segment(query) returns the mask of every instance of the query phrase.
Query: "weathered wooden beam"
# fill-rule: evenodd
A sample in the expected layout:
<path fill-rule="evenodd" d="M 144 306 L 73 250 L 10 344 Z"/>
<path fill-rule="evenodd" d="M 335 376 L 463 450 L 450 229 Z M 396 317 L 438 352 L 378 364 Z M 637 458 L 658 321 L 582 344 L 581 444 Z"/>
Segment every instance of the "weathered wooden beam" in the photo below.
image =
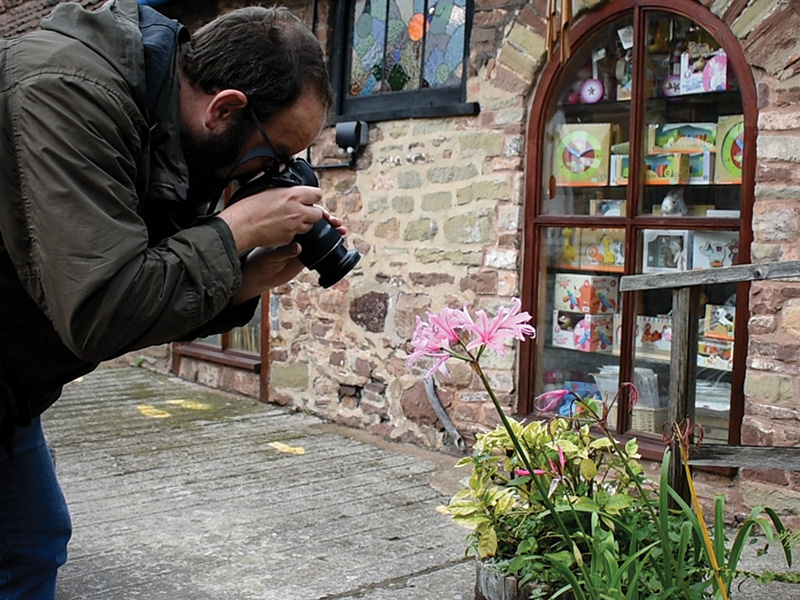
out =
<path fill-rule="evenodd" d="M 694 423 L 696 376 L 696 353 L 689 350 L 697 348 L 698 327 L 699 287 L 683 287 L 673 290 L 671 354 L 669 389 L 668 422 L 682 424 L 687 419 Z M 669 480 L 672 487 L 686 500 L 690 499 L 689 488 L 681 460 L 673 460 L 670 466 Z"/>
<path fill-rule="evenodd" d="M 755 469 L 768 469 L 800 471 L 800 447 L 753 446 L 705 444 L 690 450 L 690 466 L 733 467 Z"/>
<path fill-rule="evenodd" d="M 715 268 L 653 274 L 648 273 L 636 275 L 622 276 L 619 288 L 621 292 L 657 289 L 666 289 L 751 281 L 800 277 L 800 260 L 778 262 L 740 265 Z"/>

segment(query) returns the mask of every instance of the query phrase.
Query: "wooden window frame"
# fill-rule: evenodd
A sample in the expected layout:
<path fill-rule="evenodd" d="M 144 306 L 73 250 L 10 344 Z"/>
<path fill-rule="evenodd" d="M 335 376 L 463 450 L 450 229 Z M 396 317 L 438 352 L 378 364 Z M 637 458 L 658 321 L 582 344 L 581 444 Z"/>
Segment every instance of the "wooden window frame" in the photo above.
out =
<path fill-rule="evenodd" d="M 706 29 L 727 52 L 729 64 L 738 77 L 744 120 L 744 167 L 742 176 L 740 215 L 739 219 L 715 219 L 705 227 L 709 229 L 738 229 L 740 233 L 737 263 L 749 262 L 752 239 L 752 211 L 754 202 L 757 118 L 757 97 L 755 83 L 739 41 L 726 25 L 705 7 L 690 0 L 617 0 L 588 13 L 576 23 L 571 32 L 573 50 L 585 42 L 600 28 L 632 13 L 637 32 L 633 97 L 631 101 L 631 132 L 641 132 L 646 124 L 642 105 L 645 101 L 643 92 L 646 24 L 647 13 L 651 11 L 669 12 L 692 20 Z M 523 244 L 527 251 L 523 259 L 522 290 L 523 308 L 532 314 L 536 323 L 540 293 L 539 276 L 543 267 L 541 252 L 541 232 L 548 227 L 564 226 L 564 222 L 575 216 L 542 214 L 543 166 L 541 159 L 551 98 L 557 90 L 564 67 L 555 59 L 545 65 L 531 106 L 528 139 L 526 194 Z M 734 354 L 728 440 L 728 444 L 739 443 L 744 405 L 743 389 L 746 372 L 749 282 L 737 285 L 736 346 L 742 349 Z M 533 344 L 521 344 L 519 359 L 519 398 L 517 413 L 523 416 L 534 415 L 533 396 L 535 388 L 536 350 Z M 644 228 L 669 229 L 675 222 L 655 217 L 639 217 L 624 219 L 625 232 L 637 232 Z M 637 433 L 644 457 L 660 458 L 665 445 L 660 436 Z M 624 376 L 632 372 L 634 359 L 632 334 L 623 335 L 619 369 Z M 630 156 L 642 156 L 642 135 L 631 135 Z M 619 410 L 619 426 L 623 437 L 630 436 L 627 411 Z M 636 257 L 637 243 L 634 235 L 626 235 L 626 257 Z M 631 323 L 637 302 L 631 297 L 623 300 L 624 310 L 628 312 L 627 322 Z M 638 172 L 637 179 L 628 183 L 628 200 L 642 186 Z M 604 227 L 602 217 L 595 220 L 583 218 L 581 227 Z M 624 275 L 635 274 L 636 259 L 626 260 Z"/>

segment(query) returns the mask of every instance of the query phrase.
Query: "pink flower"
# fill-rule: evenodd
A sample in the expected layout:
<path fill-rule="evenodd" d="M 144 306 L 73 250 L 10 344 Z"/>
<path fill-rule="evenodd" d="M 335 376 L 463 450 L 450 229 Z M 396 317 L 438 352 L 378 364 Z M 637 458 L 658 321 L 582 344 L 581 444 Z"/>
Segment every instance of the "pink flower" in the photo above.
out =
<path fill-rule="evenodd" d="M 522 342 L 528 337 L 535 337 L 536 332 L 534 327 L 528 323 L 531 319 L 529 312 L 519 312 L 521 307 L 521 301 L 517 298 L 513 298 L 513 308 L 501 307 L 498 313 L 498 317 L 502 319 L 499 325 L 500 329 L 508 329 L 512 331 L 514 337 Z"/>
<path fill-rule="evenodd" d="M 541 412 L 557 412 L 565 396 L 569 395 L 571 391 L 564 389 L 554 390 L 543 393 L 534 399 L 534 405 L 537 410 Z"/>
<path fill-rule="evenodd" d="M 477 337 L 469 342 L 466 347 L 468 351 L 480 347 L 485 347 L 496 351 L 505 357 L 505 348 L 503 341 L 514 336 L 514 331 L 507 329 L 502 329 L 501 326 L 503 319 L 501 313 L 490 319 L 484 310 L 479 310 L 476 314 L 477 322 L 472 322 L 468 327 L 471 333 Z"/>
<path fill-rule="evenodd" d="M 500 307 L 496 316 L 490 319 L 482 309 L 476 313 L 478 320 L 467 325 L 468 329 L 477 337 L 466 346 L 468 350 L 483 346 L 497 351 L 505 357 L 505 347 L 503 343 L 506 339 L 513 338 L 522 341 L 529 337 L 535 337 L 535 328 L 529 324 L 531 317 L 527 312 L 520 312 L 521 302 L 518 298 L 514 298 L 512 307 Z"/>
<path fill-rule="evenodd" d="M 441 333 L 447 337 L 450 342 L 456 342 L 460 339 L 459 330 L 464 328 L 470 321 L 466 307 L 461 310 L 446 307 L 438 314 L 428 313 L 429 321 L 433 327 L 441 331 Z"/>

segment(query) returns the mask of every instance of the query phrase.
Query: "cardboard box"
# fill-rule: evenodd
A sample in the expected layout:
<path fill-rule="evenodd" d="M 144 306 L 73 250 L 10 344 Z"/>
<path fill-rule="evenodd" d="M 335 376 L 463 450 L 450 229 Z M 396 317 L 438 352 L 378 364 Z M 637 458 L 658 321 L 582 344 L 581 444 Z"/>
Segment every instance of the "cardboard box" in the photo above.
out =
<path fill-rule="evenodd" d="M 589 216 L 625 216 L 626 212 L 626 201 L 622 199 L 589 199 Z"/>
<path fill-rule="evenodd" d="M 613 317 L 609 315 L 587 314 L 566 311 L 554 310 L 553 317 L 552 346 L 571 349 L 587 352 L 599 352 L 612 353 L 612 339 Z"/>
<path fill-rule="evenodd" d="M 556 273 L 555 278 L 554 303 L 554 309 L 569 312 L 578 312 L 586 314 L 612 314 L 617 311 L 618 301 L 618 277 L 580 274 Z"/>
<path fill-rule="evenodd" d="M 602 124 L 563 124 L 557 133 L 553 155 L 553 172 L 557 185 L 568 186 L 603 186 L 608 185 L 609 178 L 610 148 L 616 128 L 609 123 Z"/>
<path fill-rule="evenodd" d="M 697 269 L 714 268 L 733 265 L 738 249 L 738 232 L 724 231 L 694 231 L 692 238 L 692 268 Z"/>
<path fill-rule="evenodd" d="M 687 270 L 688 266 L 689 232 L 685 230 L 643 230 L 642 272 L 663 272 Z"/>
<path fill-rule="evenodd" d="M 586 352 L 596 352 L 611 353 L 613 344 L 613 315 L 586 314 L 582 315 L 582 319 L 575 323 L 573 328 L 574 344 L 575 349 Z"/>
<path fill-rule="evenodd" d="M 704 185 L 711 184 L 714 180 L 714 174 L 716 155 L 714 152 L 706 151 L 689 155 L 689 183 L 693 185 Z"/>
<path fill-rule="evenodd" d="M 711 339 L 704 337 L 700 337 L 698 343 L 697 366 L 700 368 L 708 368 L 726 371 L 733 371 L 733 362 L 734 342 Z"/>
<path fill-rule="evenodd" d="M 715 183 L 731 183 L 740 184 L 742 179 L 742 172 L 744 141 L 744 124 L 742 115 L 729 115 L 719 117 L 715 164 L 715 174 L 714 179 Z"/>
<path fill-rule="evenodd" d="M 634 344 L 636 357 L 643 357 L 670 360 L 671 350 L 671 317 L 643 316 L 637 316 Z"/>
<path fill-rule="evenodd" d="M 625 231 L 621 229 L 591 228 L 583 228 L 581 236 L 580 264 L 582 268 L 613 272 L 620 272 L 624 271 L 625 253 Z"/>
<path fill-rule="evenodd" d="M 686 122 L 684 123 L 652 124 L 648 125 L 648 154 L 696 153 L 716 150 L 717 130 L 717 123 L 709 122 Z"/>
<path fill-rule="evenodd" d="M 556 347 L 574 349 L 575 345 L 574 327 L 577 322 L 583 318 L 583 313 L 555 310 L 553 311 L 552 332 L 552 345 Z"/>
<path fill-rule="evenodd" d="M 689 157 L 685 154 L 654 154 L 645 156 L 644 161 L 645 165 L 644 176 L 645 185 L 680 185 L 689 183 Z"/>
<path fill-rule="evenodd" d="M 615 154 L 610 156 L 610 186 L 624 186 L 628 184 L 630 168 L 630 162 L 629 155 L 619 155 Z"/>
<path fill-rule="evenodd" d="M 703 323 L 703 335 L 707 338 L 719 339 L 729 341 L 734 341 L 735 311 L 735 307 L 719 305 L 707 304 L 705 307 L 705 311 Z"/>
<path fill-rule="evenodd" d="M 699 44 L 690 42 L 686 51 L 681 54 L 680 83 L 680 95 L 731 90 L 733 86 L 733 72 L 728 67 L 727 55 L 723 49 L 711 50 L 707 44 Z"/>

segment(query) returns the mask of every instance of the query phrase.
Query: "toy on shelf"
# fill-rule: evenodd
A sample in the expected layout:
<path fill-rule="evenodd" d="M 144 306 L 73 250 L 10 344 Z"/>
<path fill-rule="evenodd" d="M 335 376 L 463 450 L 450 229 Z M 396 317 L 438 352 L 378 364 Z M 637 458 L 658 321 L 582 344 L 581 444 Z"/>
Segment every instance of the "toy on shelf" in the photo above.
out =
<path fill-rule="evenodd" d="M 688 209 L 684 199 L 683 188 L 676 188 L 671 190 L 666 194 L 661 203 L 661 210 L 663 215 L 668 216 L 684 216 L 688 213 Z"/>
<path fill-rule="evenodd" d="M 689 122 L 685 123 L 651 124 L 648 127 L 648 154 L 671 153 L 693 153 L 716 150 L 717 130 L 717 123 L 707 122 Z"/>
<path fill-rule="evenodd" d="M 610 276 L 586 275 L 563 273 L 556 273 L 555 277 L 554 300 L 554 308 L 558 310 L 588 314 L 612 314 L 616 311 L 618 303 L 618 278 Z"/>
<path fill-rule="evenodd" d="M 738 232 L 726 231 L 696 231 L 693 235 L 693 252 L 692 265 L 693 269 L 716 268 L 733 265 L 738 251 Z"/>
<path fill-rule="evenodd" d="M 645 165 L 644 176 L 645 185 L 673 185 L 688 184 L 689 180 L 689 159 L 687 155 L 683 154 L 656 154 L 645 156 L 644 161 Z"/>
<path fill-rule="evenodd" d="M 716 161 L 714 179 L 715 183 L 741 183 L 742 173 L 744 142 L 744 124 L 742 115 L 719 116 L 718 127 Z"/>
<path fill-rule="evenodd" d="M 580 258 L 582 267 L 596 270 L 622 272 L 624 268 L 625 250 L 625 231 L 620 229 L 614 229 L 584 228 L 581 237 L 581 254 Z"/>
<path fill-rule="evenodd" d="M 556 266 L 563 267 L 578 267 L 580 263 L 578 252 L 580 242 L 581 230 L 580 228 L 563 227 L 560 231 L 560 235 L 558 239 L 561 245 L 560 253 L 556 261 Z"/>
<path fill-rule="evenodd" d="M 609 150 L 614 129 L 610 123 L 603 124 L 563 124 L 558 133 L 553 156 L 553 173 L 557 184 L 568 186 L 608 186 L 609 158 Z"/>

